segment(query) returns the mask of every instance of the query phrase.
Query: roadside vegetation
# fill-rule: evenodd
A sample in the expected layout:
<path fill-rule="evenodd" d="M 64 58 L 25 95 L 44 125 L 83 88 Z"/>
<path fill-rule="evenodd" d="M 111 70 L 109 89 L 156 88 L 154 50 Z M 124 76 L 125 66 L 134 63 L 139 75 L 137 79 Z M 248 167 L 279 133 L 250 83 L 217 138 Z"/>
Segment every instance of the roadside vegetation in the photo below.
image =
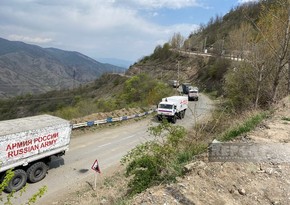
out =
<path fill-rule="evenodd" d="M 195 149 L 191 146 L 184 144 L 185 139 L 187 135 L 187 131 L 181 126 L 175 126 L 165 121 L 162 123 L 155 127 L 150 127 L 149 130 L 150 134 L 154 136 L 154 140 L 149 141 L 139 145 L 122 158 L 121 163 L 126 166 L 126 177 L 132 177 L 128 185 L 129 188 L 128 195 L 131 196 L 141 192 L 152 186 L 174 181 L 177 177 L 182 175 L 183 167 L 185 162 L 188 162 L 188 159 L 192 159 L 193 156 L 203 151 L 205 147 L 201 146 Z"/>
<path fill-rule="evenodd" d="M 13 178 L 14 174 L 13 170 L 9 170 L 5 173 L 7 173 L 3 179 L 1 179 L 0 188 L 0 200 L 1 204 L 8 205 L 10 205 L 15 204 L 15 200 L 17 200 L 17 197 L 22 195 L 22 194 L 26 192 L 26 189 L 28 185 L 25 186 L 20 190 L 16 193 L 17 192 L 13 191 L 10 193 L 5 194 L 3 193 L 9 182 L 12 178 Z M 30 205 L 36 203 L 36 201 L 44 195 L 47 190 L 47 188 L 48 187 L 44 186 L 40 188 L 39 189 L 35 194 L 28 198 L 26 202 L 23 201 L 22 204 Z"/>
<path fill-rule="evenodd" d="M 259 112 L 257 113 L 252 113 L 251 116 L 247 116 L 247 117 L 245 120 L 238 124 L 236 124 L 232 127 L 228 128 L 224 133 L 222 133 L 220 137 L 217 138 L 221 140 L 222 141 L 229 141 L 241 135 L 251 131 L 258 125 L 266 118 L 270 116 L 265 112 Z"/>

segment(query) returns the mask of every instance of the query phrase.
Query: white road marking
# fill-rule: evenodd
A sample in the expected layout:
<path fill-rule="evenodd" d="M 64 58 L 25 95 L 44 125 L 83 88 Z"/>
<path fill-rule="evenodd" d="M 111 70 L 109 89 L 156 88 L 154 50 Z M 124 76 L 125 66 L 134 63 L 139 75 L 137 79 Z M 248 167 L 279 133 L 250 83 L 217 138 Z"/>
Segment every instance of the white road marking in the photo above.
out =
<path fill-rule="evenodd" d="M 106 145 L 111 145 L 113 143 L 108 143 L 98 146 L 98 148 L 108 146 Z"/>

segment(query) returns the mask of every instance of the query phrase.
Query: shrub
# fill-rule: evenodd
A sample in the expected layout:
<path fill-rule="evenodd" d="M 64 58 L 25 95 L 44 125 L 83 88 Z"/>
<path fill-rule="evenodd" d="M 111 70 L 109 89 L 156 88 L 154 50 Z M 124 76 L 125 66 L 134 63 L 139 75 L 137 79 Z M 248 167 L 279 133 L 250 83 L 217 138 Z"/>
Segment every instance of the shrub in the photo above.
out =
<path fill-rule="evenodd" d="M 12 200 L 18 198 L 18 195 L 21 196 L 26 192 L 26 189 L 27 185 L 25 186 L 16 193 L 15 191 L 11 192 L 12 193 L 7 194 L 5 198 L 3 197 L 2 193 L 5 189 L 5 188 L 14 175 L 14 172 L 11 170 L 7 170 L 6 173 L 5 177 L 2 180 L 0 184 L 0 202 L 7 205 L 13 205 Z M 38 191 L 29 198 L 25 204 L 29 205 L 34 203 L 36 202 L 38 198 L 40 198 L 44 195 L 47 190 L 47 186 L 42 186 L 42 187 L 38 189 Z M 17 194 L 18 193 L 20 194 Z"/>
<path fill-rule="evenodd" d="M 178 162 L 177 157 L 181 151 L 181 144 L 182 140 L 186 135 L 186 131 L 183 127 L 179 126 L 174 126 L 165 121 L 164 122 L 155 127 L 150 127 L 149 130 L 150 134 L 154 136 L 154 139 L 137 146 L 126 155 L 122 158 L 121 163 L 126 166 L 126 176 L 133 176 L 129 183 L 130 193 L 132 195 L 139 193 L 143 191 L 150 186 L 169 181 L 174 180 L 176 176 L 181 174 L 180 164 Z"/>
<path fill-rule="evenodd" d="M 147 74 L 143 73 L 132 77 L 126 81 L 122 92 L 115 98 L 119 99 L 118 102 L 120 104 L 126 104 L 130 106 L 146 106 L 154 104 L 158 102 L 161 98 L 166 96 L 168 93 L 172 92 L 167 85 L 161 83 L 157 80 L 150 77 Z M 125 102 L 123 103 L 119 102 L 121 101 Z"/>
<path fill-rule="evenodd" d="M 290 121 L 290 118 L 288 117 L 282 117 L 282 120 L 289 121 Z"/>

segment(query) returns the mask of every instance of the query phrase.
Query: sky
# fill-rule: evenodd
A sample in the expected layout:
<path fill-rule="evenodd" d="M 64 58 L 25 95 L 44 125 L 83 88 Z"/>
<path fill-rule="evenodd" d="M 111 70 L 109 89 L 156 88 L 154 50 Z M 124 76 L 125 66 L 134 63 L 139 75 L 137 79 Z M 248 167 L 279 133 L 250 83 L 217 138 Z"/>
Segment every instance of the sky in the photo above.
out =
<path fill-rule="evenodd" d="M 0 37 L 12 41 L 19 41 L 40 46 L 44 48 L 51 47 L 69 51 L 76 51 L 95 59 L 102 58 L 112 58 L 135 62 L 144 57 L 153 53 L 156 46 L 162 45 L 170 40 L 174 33 L 179 33 L 186 38 L 202 24 L 207 24 L 211 17 L 222 16 L 240 4 L 255 0 L 0 0 Z"/>

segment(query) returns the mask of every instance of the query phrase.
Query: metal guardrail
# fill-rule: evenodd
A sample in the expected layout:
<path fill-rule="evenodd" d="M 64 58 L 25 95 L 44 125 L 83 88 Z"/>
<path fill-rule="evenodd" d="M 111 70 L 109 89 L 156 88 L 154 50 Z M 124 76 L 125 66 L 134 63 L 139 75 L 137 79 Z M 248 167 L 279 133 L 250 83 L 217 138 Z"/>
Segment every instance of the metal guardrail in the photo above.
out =
<path fill-rule="evenodd" d="M 74 129 L 82 127 L 90 127 L 90 126 L 103 124 L 116 122 L 121 121 L 123 121 L 135 118 L 144 116 L 152 113 L 156 111 L 155 110 L 152 110 L 145 112 L 128 116 L 117 117 L 115 118 L 109 117 L 105 119 L 92 121 L 88 121 L 81 123 L 74 124 L 72 125 L 72 129 Z"/>

